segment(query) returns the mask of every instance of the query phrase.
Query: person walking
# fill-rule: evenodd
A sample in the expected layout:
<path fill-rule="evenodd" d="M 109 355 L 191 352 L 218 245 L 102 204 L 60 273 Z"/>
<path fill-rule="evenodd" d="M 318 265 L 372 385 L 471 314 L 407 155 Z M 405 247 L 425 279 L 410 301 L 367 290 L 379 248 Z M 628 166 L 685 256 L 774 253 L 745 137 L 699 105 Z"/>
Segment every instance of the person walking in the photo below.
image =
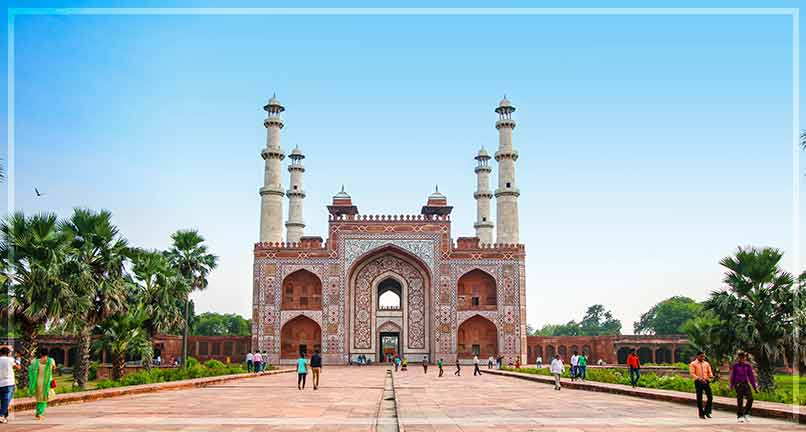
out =
<path fill-rule="evenodd" d="M 571 380 L 572 382 L 576 380 L 578 373 L 578 361 L 579 357 L 577 351 L 574 351 L 570 359 L 570 374 Z"/>
<path fill-rule="evenodd" d="M 438 377 L 442 377 L 443 375 L 444 370 L 443 369 L 443 360 L 444 359 L 440 358 L 437 363 L 439 371 L 439 373 Z"/>
<path fill-rule="evenodd" d="M 555 382 L 555 390 L 561 390 L 561 383 L 560 378 L 564 370 L 564 365 L 561 359 L 559 354 L 556 354 L 550 365 L 550 373 L 554 376 Z"/>
<path fill-rule="evenodd" d="M 629 368 L 630 380 L 631 384 L 633 388 L 637 387 L 637 384 L 640 378 L 640 361 L 635 349 L 631 349 L 630 353 L 627 358 L 627 363 Z"/>
<path fill-rule="evenodd" d="M 698 411 L 700 419 L 711 418 L 713 400 L 712 391 L 710 385 L 710 381 L 713 377 L 712 370 L 710 364 L 706 361 L 704 352 L 699 351 L 694 361 L 689 364 L 689 369 L 690 375 L 695 381 L 695 388 Z M 703 393 L 705 393 L 707 400 L 705 406 L 703 406 Z"/>
<path fill-rule="evenodd" d="M 395 368 L 395 372 L 398 372 L 400 368 L 401 362 L 401 358 L 398 356 L 397 355 L 394 359 Z"/>
<path fill-rule="evenodd" d="M 735 388 L 737 400 L 737 421 L 740 423 L 748 422 L 750 412 L 753 402 L 753 390 L 758 391 L 755 375 L 752 367 L 747 361 L 747 355 L 743 352 L 739 352 L 737 356 L 738 358 L 737 362 L 731 366 L 729 386 L 732 391 Z M 746 405 L 743 407 L 743 399 L 746 399 Z"/>
<path fill-rule="evenodd" d="M 322 365 L 322 361 L 320 353 L 318 349 L 317 349 L 311 358 L 310 363 L 312 374 L 313 389 L 317 390 L 319 385 L 319 381 Z"/>
<path fill-rule="evenodd" d="M 0 423 L 7 423 L 9 408 L 15 389 L 15 371 L 21 368 L 10 355 L 11 351 L 7 346 L 0 348 Z"/>
<path fill-rule="evenodd" d="M 52 380 L 53 370 L 55 366 L 55 361 L 47 355 L 47 350 L 40 347 L 39 354 L 39 358 L 29 366 L 29 386 L 28 391 L 31 396 L 35 397 L 36 403 L 36 419 L 40 420 L 44 418 L 44 413 L 47 406 L 47 402 L 53 397 L 55 397 L 55 392 L 53 389 Z"/>
<path fill-rule="evenodd" d="M 488 369 L 492 369 L 495 362 L 493 355 L 490 355 L 488 359 L 487 364 Z"/>
<path fill-rule="evenodd" d="M 583 381 L 587 380 L 586 379 L 587 358 L 584 352 L 578 356 L 578 377 Z"/>
<path fill-rule="evenodd" d="M 246 355 L 246 361 L 247 369 L 248 373 L 253 371 L 254 357 L 253 353 L 249 351 Z"/>
<path fill-rule="evenodd" d="M 542 356 L 538 355 L 536 359 L 536 364 L 537 368 L 542 368 L 543 364 L 543 360 Z"/>
<path fill-rule="evenodd" d="M 300 352 L 300 356 L 297 360 L 298 386 L 298 390 L 303 390 L 305 386 L 308 367 L 306 363 L 305 354 L 304 352 Z"/>
<path fill-rule="evenodd" d="M 428 363 L 428 359 L 427 356 L 424 356 L 422 365 L 424 370 L 424 374 L 427 374 Z"/>
<path fill-rule="evenodd" d="M 461 370 L 460 361 L 457 355 L 456 364 L 456 370 L 454 374 L 456 376 L 460 376 Z"/>
<path fill-rule="evenodd" d="M 479 366 L 479 360 L 477 355 L 474 355 L 473 361 L 474 367 L 474 376 L 479 375 L 481 375 L 481 372 Z"/>
<path fill-rule="evenodd" d="M 253 370 L 256 374 L 261 372 L 262 364 L 263 358 L 262 360 L 262 355 L 260 351 L 256 350 L 254 355 Z"/>
<path fill-rule="evenodd" d="M 268 361 L 269 359 L 268 352 L 264 350 L 262 353 L 261 357 L 262 361 L 261 366 L 261 371 L 266 371 L 268 366 Z"/>

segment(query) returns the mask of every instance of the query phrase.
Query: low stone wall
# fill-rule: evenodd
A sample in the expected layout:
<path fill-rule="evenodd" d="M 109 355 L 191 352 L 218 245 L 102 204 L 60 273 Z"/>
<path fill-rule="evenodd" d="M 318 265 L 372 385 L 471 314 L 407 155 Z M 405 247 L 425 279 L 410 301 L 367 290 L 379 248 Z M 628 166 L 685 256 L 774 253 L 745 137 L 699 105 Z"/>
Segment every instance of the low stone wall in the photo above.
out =
<path fill-rule="evenodd" d="M 633 388 L 629 386 L 588 381 L 583 382 L 564 379 L 561 385 L 565 388 L 593 391 L 631 396 L 689 405 L 696 411 L 696 394 L 669 390 L 641 388 Z M 791 405 L 762 401 L 754 401 L 752 411 L 753 416 L 792 420 L 796 420 L 800 423 L 806 423 L 806 410 L 799 411 L 795 414 Z M 522 373 L 498 370 L 488 370 L 484 372 L 510 377 L 554 385 L 554 378 L 550 376 Z M 735 412 L 736 408 L 736 399 L 728 397 L 713 396 L 713 409 Z"/>
<path fill-rule="evenodd" d="M 243 379 L 247 379 L 262 376 L 294 372 L 294 369 L 280 369 L 258 373 L 248 373 L 210 377 L 151 384 L 110 388 L 101 390 L 92 390 L 61 394 L 47 403 L 50 406 L 54 406 L 80 402 L 86 402 L 115 397 L 172 390 L 187 389 Z M 13 400 L 10 407 L 10 411 L 17 412 L 35 409 L 35 398 L 28 397 Z"/>

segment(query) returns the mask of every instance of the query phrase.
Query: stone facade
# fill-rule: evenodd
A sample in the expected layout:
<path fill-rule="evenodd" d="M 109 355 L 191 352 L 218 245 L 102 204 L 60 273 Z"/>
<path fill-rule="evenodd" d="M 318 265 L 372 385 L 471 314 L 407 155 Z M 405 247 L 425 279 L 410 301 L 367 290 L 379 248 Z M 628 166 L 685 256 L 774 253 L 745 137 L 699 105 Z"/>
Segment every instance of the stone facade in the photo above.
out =
<path fill-rule="evenodd" d="M 444 360 L 450 362 L 477 354 L 496 354 L 510 361 L 526 362 L 525 283 L 525 247 L 518 243 L 517 189 L 514 185 L 516 152 L 512 149 L 513 108 L 505 98 L 497 109 L 500 143 L 496 158 L 499 163 L 499 187 L 495 194 L 498 203 L 499 233 L 497 242 L 492 239 L 493 221 L 489 219 L 492 193 L 489 188 L 490 157 L 483 149 L 476 158 L 477 237 L 459 238 L 455 244 L 451 234 L 451 207 L 438 189 L 429 196 L 419 215 L 360 215 L 350 196 L 342 189 L 327 208 L 330 214 L 328 239 L 303 236 L 302 205 L 302 155 L 297 148 L 289 156 L 290 190 L 276 192 L 283 155 L 279 142 L 283 123 L 278 114 L 286 109 L 273 96 L 266 108 L 267 145 L 264 153 L 266 176 L 262 190 L 261 241 L 254 246 L 253 330 L 252 348 L 268 352 L 271 363 L 291 362 L 296 353 L 320 350 L 327 364 L 344 364 L 361 355 L 372 361 L 382 360 L 390 353 L 401 353 L 413 362 Z M 285 243 L 277 237 L 284 195 L 289 197 L 288 230 Z M 380 294 L 394 293 L 400 304 L 393 309 L 380 305 Z"/>

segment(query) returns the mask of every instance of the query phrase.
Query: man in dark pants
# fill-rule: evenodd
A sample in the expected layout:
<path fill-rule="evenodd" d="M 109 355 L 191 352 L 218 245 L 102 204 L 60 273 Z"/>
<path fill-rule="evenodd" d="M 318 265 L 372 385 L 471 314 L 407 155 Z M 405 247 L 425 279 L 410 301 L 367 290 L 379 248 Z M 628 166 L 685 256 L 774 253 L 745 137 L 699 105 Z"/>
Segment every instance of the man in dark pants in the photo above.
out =
<path fill-rule="evenodd" d="M 699 417 L 702 419 L 711 418 L 713 399 L 712 393 L 710 385 L 710 381 L 713 377 L 712 370 L 710 364 L 706 361 L 704 352 L 700 351 L 697 355 L 696 359 L 689 364 L 689 369 L 690 375 L 695 382 L 695 388 Z M 703 393 L 705 393 L 707 400 L 705 406 L 703 406 Z"/>
<path fill-rule="evenodd" d="M 319 381 L 321 370 L 322 365 L 322 361 L 320 353 L 318 349 L 317 349 L 314 354 L 311 358 L 310 363 L 312 374 L 313 389 L 317 390 L 319 385 Z"/>
<path fill-rule="evenodd" d="M 730 380 L 730 390 L 736 389 L 737 400 L 737 421 L 740 423 L 749 422 L 748 416 L 752 407 L 753 401 L 753 390 L 757 391 L 757 386 L 754 372 L 752 366 L 746 361 L 747 357 L 745 352 L 739 352 L 737 356 L 739 360 L 731 367 Z M 743 407 L 743 400 L 746 399 L 746 406 Z"/>

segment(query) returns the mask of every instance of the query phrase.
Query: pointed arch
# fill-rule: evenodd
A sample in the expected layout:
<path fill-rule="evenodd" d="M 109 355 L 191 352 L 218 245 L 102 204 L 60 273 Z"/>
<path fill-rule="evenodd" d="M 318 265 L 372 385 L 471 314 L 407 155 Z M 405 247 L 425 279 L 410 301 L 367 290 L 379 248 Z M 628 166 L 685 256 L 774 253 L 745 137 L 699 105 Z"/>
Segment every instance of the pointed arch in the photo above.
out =
<path fill-rule="evenodd" d="M 475 268 L 463 274 L 458 280 L 457 285 L 457 310 L 497 310 L 497 286 L 495 278 L 487 272 L 478 268 Z"/>
<path fill-rule="evenodd" d="M 303 315 L 299 315 L 285 323 L 281 330 L 281 359 L 296 359 L 303 351 L 306 355 L 310 355 L 316 350 L 321 351 L 321 328 L 315 321 L 308 317 Z"/>
<path fill-rule="evenodd" d="M 459 358 L 472 358 L 477 355 L 480 358 L 495 357 L 498 353 L 498 333 L 496 325 L 490 320 L 478 314 L 467 319 L 459 325 L 457 333 L 457 354 Z"/>
<path fill-rule="evenodd" d="M 283 279 L 282 288 L 282 295 L 281 310 L 322 310 L 322 283 L 319 277 L 311 271 L 304 269 L 299 269 L 289 274 Z"/>

